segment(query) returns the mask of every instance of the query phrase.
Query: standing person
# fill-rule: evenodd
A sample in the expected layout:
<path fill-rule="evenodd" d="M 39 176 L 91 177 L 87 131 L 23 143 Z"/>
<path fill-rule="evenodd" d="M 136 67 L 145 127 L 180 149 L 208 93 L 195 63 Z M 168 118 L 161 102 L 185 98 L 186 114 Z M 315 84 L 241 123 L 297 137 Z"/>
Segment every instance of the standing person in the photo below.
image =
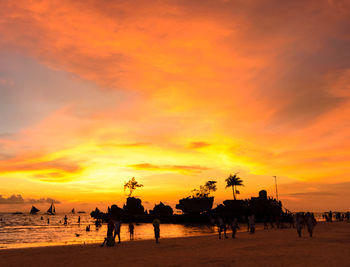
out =
<path fill-rule="evenodd" d="M 134 227 L 133 223 L 129 223 L 129 230 L 130 236 L 130 240 L 133 240 L 134 238 Z"/>
<path fill-rule="evenodd" d="M 110 218 L 109 217 L 107 228 L 107 236 L 104 240 L 104 241 L 101 246 L 103 247 L 107 242 L 107 246 L 114 246 L 115 242 L 115 240 L 113 236 L 113 232 L 115 227 L 113 220 Z M 89 229 L 90 231 L 90 228 Z"/>
<path fill-rule="evenodd" d="M 332 222 L 333 216 L 332 210 L 331 212 L 330 210 L 328 214 L 329 220 L 329 222 Z"/>
<path fill-rule="evenodd" d="M 349 211 L 345 213 L 347 214 L 345 216 L 348 223 L 350 222 L 350 212 Z"/>
<path fill-rule="evenodd" d="M 248 218 L 248 222 L 250 231 L 251 234 L 255 233 L 255 217 L 253 213 L 252 216 L 251 214 Z"/>
<path fill-rule="evenodd" d="M 265 215 L 263 220 L 264 226 L 264 230 L 268 230 L 268 220 L 266 215 Z"/>
<path fill-rule="evenodd" d="M 68 221 L 67 215 L 65 215 L 64 220 L 64 225 L 67 225 L 67 219 Z"/>
<path fill-rule="evenodd" d="M 118 219 L 114 221 L 115 226 L 114 235 L 114 240 L 117 235 L 118 237 L 118 243 L 121 243 L 120 236 L 121 222 L 119 218 Z"/>
<path fill-rule="evenodd" d="M 303 220 L 302 216 L 299 212 L 298 214 L 297 212 L 295 221 L 296 227 L 296 229 L 299 237 L 301 237 L 302 234 Z"/>
<path fill-rule="evenodd" d="M 50 219 L 48 217 L 47 222 L 49 225 L 50 223 Z"/>
<path fill-rule="evenodd" d="M 156 243 L 159 243 L 160 233 L 160 222 L 158 218 L 156 216 L 152 223 L 153 224 L 155 237 Z"/>
<path fill-rule="evenodd" d="M 78 219 L 78 223 L 80 226 L 80 224 L 81 219 L 79 215 Z"/>
<path fill-rule="evenodd" d="M 313 214 L 308 212 L 306 215 L 306 222 L 307 228 L 310 236 L 311 238 L 313 234 L 313 230 L 315 226 L 317 223 L 315 219 Z"/>
<path fill-rule="evenodd" d="M 222 216 L 219 216 L 218 218 L 218 222 L 217 226 L 218 226 L 219 239 L 221 239 L 221 233 L 224 232 L 224 237 L 227 238 L 228 238 L 226 234 L 226 224 Z"/>
<path fill-rule="evenodd" d="M 239 229 L 237 218 L 234 218 L 232 222 L 231 222 L 232 238 L 235 238 L 235 235 L 237 231 L 237 229 Z"/>

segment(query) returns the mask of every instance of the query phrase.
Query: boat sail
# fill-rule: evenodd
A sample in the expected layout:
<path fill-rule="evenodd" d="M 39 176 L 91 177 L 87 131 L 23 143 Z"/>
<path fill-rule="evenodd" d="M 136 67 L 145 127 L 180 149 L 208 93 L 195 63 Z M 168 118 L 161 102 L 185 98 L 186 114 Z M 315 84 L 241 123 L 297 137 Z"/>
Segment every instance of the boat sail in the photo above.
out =
<path fill-rule="evenodd" d="M 36 213 L 40 211 L 40 210 L 33 206 L 32 207 L 30 211 L 30 214 L 38 214 Z"/>
<path fill-rule="evenodd" d="M 47 210 L 47 214 L 52 215 L 56 214 L 55 213 L 55 207 L 53 203 L 52 203 L 49 209 Z"/>

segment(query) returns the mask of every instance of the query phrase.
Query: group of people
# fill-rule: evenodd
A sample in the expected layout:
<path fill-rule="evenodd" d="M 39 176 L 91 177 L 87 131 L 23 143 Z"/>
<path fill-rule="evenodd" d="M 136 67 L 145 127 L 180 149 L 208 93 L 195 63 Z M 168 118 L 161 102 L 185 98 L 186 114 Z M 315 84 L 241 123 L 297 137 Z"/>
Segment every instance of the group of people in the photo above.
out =
<path fill-rule="evenodd" d="M 68 224 L 68 218 L 66 214 L 63 219 L 63 223 L 66 227 Z M 80 226 L 81 218 L 79 215 L 78 218 L 77 222 Z M 50 224 L 50 218 L 47 218 L 47 224 Z M 40 220 L 44 220 L 44 218 L 45 217 L 41 216 Z M 61 219 L 60 222 L 61 223 L 62 223 Z"/>
<path fill-rule="evenodd" d="M 335 217 L 335 220 L 339 222 L 340 221 L 344 221 L 346 220 L 349 224 L 350 220 L 350 213 L 349 211 L 344 213 L 338 212 L 334 212 L 330 211 L 323 214 L 323 218 L 328 222 L 332 222 L 333 221 L 333 217 Z"/>
<path fill-rule="evenodd" d="M 296 228 L 299 238 L 302 234 L 302 229 L 306 227 L 310 237 L 312 237 L 314 229 L 317 223 L 313 213 L 308 212 L 306 213 L 297 213 L 293 216 L 293 220 L 291 223 L 290 227 Z M 219 216 L 215 219 L 220 240 L 222 237 L 222 233 L 225 238 L 228 238 L 226 232 L 229 227 L 232 231 L 232 238 L 235 238 L 237 230 L 239 228 L 237 218 L 231 219 L 227 219 L 223 216 Z M 255 234 L 255 218 L 254 214 L 250 214 L 252 215 L 247 216 L 247 231 L 251 234 Z M 264 230 L 268 230 L 268 225 L 266 220 L 264 220 Z M 276 228 L 285 228 L 280 222 L 276 224 L 280 226 Z M 271 227 L 274 228 L 273 222 L 271 221 Z"/>
<path fill-rule="evenodd" d="M 294 215 L 294 219 L 291 227 L 295 227 L 300 238 L 302 235 L 302 230 L 306 227 L 308 231 L 310 237 L 312 237 L 314 228 L 317 223 L 313 213 L 308 212 L 306 213 L 297 213 Z M 227 229 L 231 229 L 232 233 L 232 238 L 236 238 L 236 234 L 238 229 L 240 229 L 237 218 L 232 218 L 228 219 L 223 216 L 217 216 L 216 219 L 212 218 L 211 223 L 216 225 L 218 230 L 219 238 L 220 240 L 223 234 L 223 238 L 228 238 L 227 233 Z M 121 220 L 119 219 L 115 219 L 109 218 L 107 228 L 107 236 L 101 246 L 107 245 L 108 246 L 113 246 L 116 241 L 116 237 L 118 237 L 118 243 L 122 242 L 120 238 Z M 155 239 L 156 243 L 159 243 L 160 233 L 160 222 L 158 218 L 155 218 L 152 223 L 153 226 Z M 251 235 L 255 233 L 255 217 L 253 213 L 247 217 L 247 221 L 248 231 Z M 134 240 L 134 231 L 135 227 L 133 223 L 129 223 L 128 229 L 129 227 L 130 240 Z M 264 229 L 268 229 L 265 224 L 268 224 L 264 222 Z"/>
<path fill-rule="evenodd" d="M 237 218 L 230 219 L 227 225 L 227 222 L 223 216 L 218 216 L 216 219 L 216 223 L 218 231 L 219 237 L 220 240 L 223 232 L 224 237 L 227 238 L 228 238 L 227 234 L 226 233 L 228 228 L 231 228 L 232 234 L 232 238 L 234 238 L 236 237 L 236 233 L 239 228 L 238 222 Z"/>
<path fill-rule="evenodd" d="M 302 229 L 306 226 L 309 233 L 309 235 L 311 238 L 313 234 L 313 230 L 317 223 L 316 219 L 314 218 L 314 214 L 309 212 L 305 213 L 297 213 L 295 216 L 295 225 L 297 232 L 300 238 L 302 235 Z"/>
<path fill-rule="evenodd" d="M 118 237 L 118 243 L 121 243 L 120 231 L 121 229 L 121 220 L 119 219 L 114 219 L 114 221 L 111 217 L 108 219 L 107 230 L 107 235 L 103 242 L 101 246 L 107 245 L 108 246 L 114 246 L 116 237 Z M 159 243 L 160 233 L 160 220 L 157 218 L 155 218 L 152 223 L 153 224 L 155 239 L 156 243 Z M 133 223 L 130 222 L 128 226 L 130 238 L 130 240 L 134 240 L 134 231 L 135 227 Z"/>

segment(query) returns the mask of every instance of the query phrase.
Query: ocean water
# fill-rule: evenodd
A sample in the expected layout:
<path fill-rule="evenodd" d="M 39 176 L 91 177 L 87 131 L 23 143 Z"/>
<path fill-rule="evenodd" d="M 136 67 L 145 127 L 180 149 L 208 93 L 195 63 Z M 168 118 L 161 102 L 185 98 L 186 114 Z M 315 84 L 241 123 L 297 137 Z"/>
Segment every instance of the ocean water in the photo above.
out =
<path fill-rule="evenodd" d="M 98 243 L 103 241 L 107 230 L 106 224 L 103 224 L 102 227 L 96 228 L 94 224 L 95 220 L 91 218 L 89 214 L 67 214 L 68 220 L 68 226 L 63 225 L 65 214 L 50 215 L 10 214 L 0 213 L 0 249 L 31 247 L 58 245 L 79 244 Z M 161 238 L 165 238 L 191 236 L 211 234 L 216 232 L 216 228 L 200 225 L 161 224 Z M 134 237 L 135 240 L 145 240 L 154 238 L 153 226 L 149 223 L 135 224 Z M 125 241 L 129 240 L 128 224 L 122 224 L 121 231 L 121 240 Z M 87 225 L 90 225 L 90 232 L 85 231 Z M 79 215 L 82 218 L 80 224 L 77 223 Z M 50 220 L 49 224 L 46 219 Z"/>
<path fill-rule="evenodd" d="M 68 220 L 68 226 L 63 225 L 65 214 L 49 215 L 39 215 L 0 213 L 0 249 L 46 246 L 75 244 L 102 243 L 106 234 L 107 228 L 105 223 L 102 227 L 96 228 L 94 224 L 95 220 L 91 218 L 89 214 L 67 214 Z M 217 233 L 217 228 L 204 225 L 188 224 L 161 224 L 161 238 L 165 238 L 195 236 Z M 145 240 L 154 238 L 153 226 L 149 223 L 135 224 L 134 240 Z M 128 224 L 122 224 L 121 231 L 121 241 L 129 241 Z M 315 213 L 315 216 L 318 221 L 324 220 L 321 213 Z M 242 233 L 247 230 L 246 224 L 240 224 Z M 257 224 L 256 229 L 263 229 L 262 225 Z M 90 225 L 90 231 L 86 232 L 87 225 Z M 81 218 L 80 224 L 78 224 L 78 219 L 79 215 Z M 47 219 L 50 220 L 49 224 Z"/>

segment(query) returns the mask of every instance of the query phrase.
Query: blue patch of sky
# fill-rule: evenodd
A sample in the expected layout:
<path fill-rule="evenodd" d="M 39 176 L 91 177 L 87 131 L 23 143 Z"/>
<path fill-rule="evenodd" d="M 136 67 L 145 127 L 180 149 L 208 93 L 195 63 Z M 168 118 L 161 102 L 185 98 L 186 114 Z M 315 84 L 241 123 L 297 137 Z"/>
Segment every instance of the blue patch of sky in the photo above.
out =
<path fill-rule="evenodd" d="M 0 133 L 4 136 L 14 134 L 22 129 L 39 122 L 56 110 L 69 105 L 74 105 L 76 115 L 83 116 L 100 109 L 105 109 L 111 107 L 115 107 L 135 98 L 134 94 L 125 91 L 100 88 L 94 82 L 83 80 L 71 73 L 63 71 L 54 70 L 32 58 L 22 56 L 15 53 L 3 52 L 0 53 Z"/>

